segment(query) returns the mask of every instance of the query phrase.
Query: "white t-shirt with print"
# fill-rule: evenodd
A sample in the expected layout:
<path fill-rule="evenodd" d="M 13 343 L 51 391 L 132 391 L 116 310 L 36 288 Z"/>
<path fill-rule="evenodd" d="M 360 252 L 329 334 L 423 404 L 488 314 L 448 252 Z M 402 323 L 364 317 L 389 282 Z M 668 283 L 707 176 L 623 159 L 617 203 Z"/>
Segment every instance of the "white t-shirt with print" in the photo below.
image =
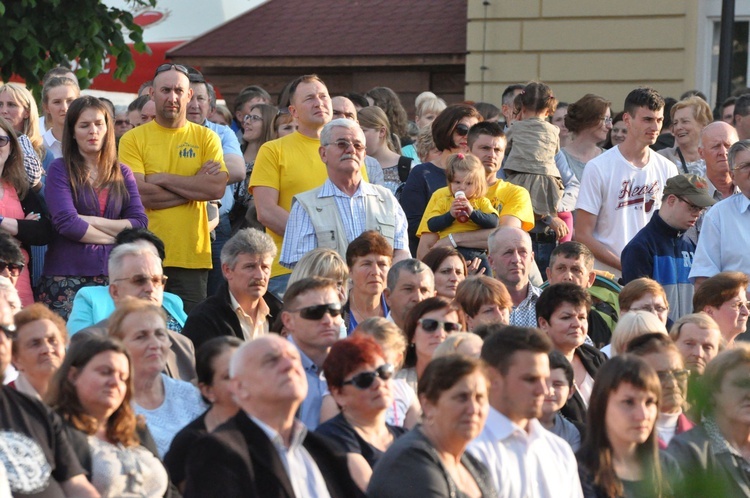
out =
<path fill-rule="evenodd" d="M 648 163 L 643 168 L 638 168 L 625 159 L 619 150 L 619 146 L 615 146 L 587 163 L 584 170 L 576 208 L 598 216 L 593 235 L 595 239 L 604 244 L 619 256 L 626 245 L 648 222 L 655 211 L 660 208 L 663 189 L 667 179 L 678 174 L 675 164 L 651 150 Z M 621 272 L 597 260 L 594 268 L 611 272 L 619 277 Z"/>

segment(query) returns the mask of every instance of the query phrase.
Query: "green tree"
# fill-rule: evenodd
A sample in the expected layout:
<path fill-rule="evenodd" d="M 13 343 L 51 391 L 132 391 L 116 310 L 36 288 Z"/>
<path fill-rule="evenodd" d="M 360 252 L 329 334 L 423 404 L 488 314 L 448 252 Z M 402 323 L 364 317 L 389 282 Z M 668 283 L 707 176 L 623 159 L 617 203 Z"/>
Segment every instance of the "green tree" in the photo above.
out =
<path fill-rule="evenodd" d="M 105 5 L 99 0 L 0 0 L 0 77 L 7 82 L 13 74 L 19 76 L 25 80 L 28 87 L 38 93 L 41 79 L 48 70 L 57 65 L 77 61 L 76 72 L 82 87 L 88 86 L 93 78 L 102 72 L 104 63 L 108 54 L 115 57 L 117 66 L 114 77 L 124 80 L 136 67 L 125 37 L 132 41 L 137 52 L 146 52 L 148 48 L 142 39 L 143 29 L 133 22 L 133 16 L 130 12 Z M 155 5 L 157 0 L 126 0 L 135 7 Z"/>

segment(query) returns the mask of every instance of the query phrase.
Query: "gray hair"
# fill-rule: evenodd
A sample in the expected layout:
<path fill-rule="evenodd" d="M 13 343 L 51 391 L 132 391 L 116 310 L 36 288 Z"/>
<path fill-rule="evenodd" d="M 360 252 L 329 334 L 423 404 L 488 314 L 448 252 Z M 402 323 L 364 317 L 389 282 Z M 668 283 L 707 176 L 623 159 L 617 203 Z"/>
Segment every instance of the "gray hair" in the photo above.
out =
<path fill-rule="evenodd" d="M 414 275 L 419 274 L 426 271 L 434 285 L 434 275 L 430 267 L 418 259 L 410 258 L 398 262 L 391 267 L 387 276 L 387 288 L 392 292 L 394 291 L 398 283 L 402 271 L 406 271 Z"/>
<path fill-rule="evenodd" d="M 227 241 L 222 249 L 220 257 L 222 265 L 226 265 L 233 269 L 240 254 L 261 255 L 270 255 L 275 258 L 277 252 L 277 248 L 271 237 L 266 233 L 254 228 L 247 228 L 240 230 Z"/>
<path fill-rule="evenodd" d="M 363 136 L 363 132 L 358 122 L 343 118 L 339 118 L 331 121 L 323 127 L 320 136 L 320 142 L 322 146 L 326 146 L 330 144 L 332 139 L 332 132 L 333 128 L 340 127 L 356 131 L 359 134 Z"/>
<path fill-rule="evenodd" d="M 212 84 L 211 84 L 207 82 L 205 84 L 210 104 L 210 108 L 212 111 L 216 109 L 216 101 L 217 99 L 215 90 Z"/>
<path fill-rule="evenodd" d="M 746 151 L 750 151 L 750 140 L 746 139 L 745 140 L 741 140 L 733 144 L 728 152 L 728 161 L 730 169 L 734 169 L 736 156 L 739 152 Z"/>
<path fill-rule="evenodd" d="M 122 244 L 114 247 L 109 256 L 108 263 L 108 272 L 110 279 L 118 274 L 122 266 L 125 256 L 139 256 L 152 255 L 161 267 L 161 260 L 157 251 L 153 244 L 145 240 L 138 240 L 138 241 Z"/>

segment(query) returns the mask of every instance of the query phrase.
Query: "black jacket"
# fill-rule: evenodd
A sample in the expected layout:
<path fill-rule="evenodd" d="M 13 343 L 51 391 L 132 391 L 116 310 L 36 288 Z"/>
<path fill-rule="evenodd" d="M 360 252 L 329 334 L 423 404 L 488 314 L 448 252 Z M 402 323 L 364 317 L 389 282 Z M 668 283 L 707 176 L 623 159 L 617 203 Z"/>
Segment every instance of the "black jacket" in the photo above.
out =
<path fill-rule="evenodd" d="M 185 498 L 295 498 L 293 488 L 277 451 L 263 430 L 241 410 L 237 415 L 211 433 L 198 440 L 188 456 L 186 467 L 187 480 L 184 494 Z M 303 445 L 317 465 L 327 485 L 331 498 L 352 498 L 365 497 L 351 478 L 348 470 L 346 456 L 336 452 L 325 438 L 309 431 L 305 437 Z"/>
<path fill-rule="evenodd" d="M 575 350 L 575 355 L 581 362 L 590 376 L 594 378 L 600 366 L 606 362 L 608 358 L 604 354 L 594 347 L 587 344 L 583 344 Z M 576 389 L 573 395 L 563 407 L 560 412 L 567 418 L 573 422 L 577 422 L 585 426 L 586 422 L 586 408 L 583 399 Z M 582 440 L 584 435 L 582 432 Z"/>
<path fill-rule="evenodd" d="M 190 313 L 181 334 L 192 340 L 196 350 L 206 341 L 215 337 L 224 336 L 234 336 L 244 341 L 244 337 L 239 320 L 231 304 L 228 285 L 225 281 L 216 294 L 207 298 L 197 305 Z M 270 310 L 267 320 L 270 326 L 273 322 L 276 316 L 280 314 L 282 303 L 272 293 L 267 292 L 263 298 Z"/>

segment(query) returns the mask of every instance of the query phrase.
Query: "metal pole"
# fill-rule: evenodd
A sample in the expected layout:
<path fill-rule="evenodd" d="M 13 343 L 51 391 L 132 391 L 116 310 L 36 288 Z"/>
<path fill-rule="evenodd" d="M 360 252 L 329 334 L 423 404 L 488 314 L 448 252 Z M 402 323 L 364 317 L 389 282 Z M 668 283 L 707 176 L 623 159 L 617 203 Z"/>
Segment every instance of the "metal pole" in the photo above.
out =
<path fill-rule="evenodd" d="M 733 34 L 735 11 L 735 0 L 723 0 L 720 30 L 719 53 L 719 59 L 717 81 L 717 106 L 721 105 L 724 100 L 730 96 L 731 86 L 732 62 Z"/>

